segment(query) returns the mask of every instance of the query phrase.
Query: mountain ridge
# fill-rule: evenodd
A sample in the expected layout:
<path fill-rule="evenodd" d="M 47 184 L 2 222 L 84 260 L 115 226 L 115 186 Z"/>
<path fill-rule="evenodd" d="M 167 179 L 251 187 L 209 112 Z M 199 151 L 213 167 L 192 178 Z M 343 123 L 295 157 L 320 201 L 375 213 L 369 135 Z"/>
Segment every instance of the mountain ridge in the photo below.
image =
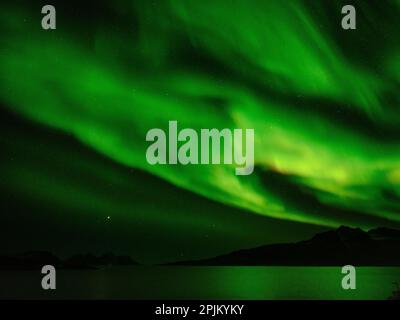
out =
<path fill-rule="evenodd" d="M 311 239 L 292 243 L 286 243 L 265 245 L 254 248 L 237 250 L 226 254 L 206 259 L 187 261 L 180 261 L 168 265 L 222 266 L 342 266 L 348 264 L 363 266 L 400 266 L 400 230 L 385 228 L 378 228 L 372 229 L 367 232 L 357 228 L 351 228 L 346 226 L 342 226 L 336 229 L 316 234 Z"/>

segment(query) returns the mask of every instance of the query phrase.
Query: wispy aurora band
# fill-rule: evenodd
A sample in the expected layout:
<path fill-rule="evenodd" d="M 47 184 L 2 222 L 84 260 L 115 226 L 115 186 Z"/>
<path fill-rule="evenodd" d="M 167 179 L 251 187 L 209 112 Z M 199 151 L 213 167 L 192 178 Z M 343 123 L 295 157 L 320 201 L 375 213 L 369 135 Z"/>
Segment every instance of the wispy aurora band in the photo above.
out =
<path fill-rule="evenodd" d="M 284 200 L 266 188 L 261 178 L 263 170 L 271 170 L 291 177 L 297 184 L 313 193 L 321 203 L 338 208 L 353 209 L 369 215 L 400 222 L 400 160 L 399 137 L 400 115 L 398 101 L 387 101 L 386 93 L 399 91 L 400 71 L 400 45 L 391 47 L 380 55 L 381 75 L 352 63 L 311 13 L 310 8 L 301 2 L 255 1 L 253 5 L 246 1 L 163 1 L 156 6 L 119 2 L 108 5 L 113 14 L 122 18 L 118 27 L 101 20 L 93 29 L 85 30 L 85 21 L 62 21 L 53 33 L 41 31 L 36 14 L 11 7 L 1 13 L 3 44 L 0 57 L 1 100 L 12 110 L 41 123 L 71 133 L 82 142 L 121 164 L 146 170 L 175 184 L 215 200 L 271 217 L 328 226 L 348 225 L 349 219 L 346 215 L 332 216 L 303 211 L 286 205 Z M 232 166 L 149 166 L 144 158 L 147 146 L 144 138 L 148 129 L 158 127 L 166 129 L 169 120 L 176 120 L 186 128 L 255 128 L 255 163 L 259 171 L 247 177 L 236 176 Z M 328 115 L 337 113 L 358 115 L 367 123 L 394 133 L 390 136 L 368 134 L 356 126 L 334 121 Z M 138 25 L 126 23 L 126 12 L 137 13 Z M 205 55 L 211 64 L 197 62 Z M 383 190 L 389 190 L 393 197 L 383 197 Z M 392 2 L 392 10 L 399 10 L 398 2 Z M 391 32 L 398 38 L 399 24 Z M 195 51 L 200 56 L 190 56 Z M 28 16 L 28 22 L 21 23 Z"/>

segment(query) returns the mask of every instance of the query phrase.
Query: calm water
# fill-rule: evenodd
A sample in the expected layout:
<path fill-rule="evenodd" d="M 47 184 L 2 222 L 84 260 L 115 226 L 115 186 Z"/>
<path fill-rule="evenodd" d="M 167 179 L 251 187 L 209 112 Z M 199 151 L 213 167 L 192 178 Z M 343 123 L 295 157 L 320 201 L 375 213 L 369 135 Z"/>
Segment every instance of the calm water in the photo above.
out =
<path fill-rule="evenodd" d="M 41 272 L 22 271 L 18 272 L 0 271 L 0 298 L 108 299 L 261 299 L 385 299 L 389 297 L 394 287 L 393 282 L 400 282 L 400 268 L 389 268 L 363 267 L 357 268 L 357 289 L 345 291 L 341 287 L 341 268 L 337 267 L 183 267 L 170 266 L 166 267 L 122 267 L 99 270 L 81 271 L 57 271 L 57 289 L 53 291 L 45 291 L 41 289 Z"/>

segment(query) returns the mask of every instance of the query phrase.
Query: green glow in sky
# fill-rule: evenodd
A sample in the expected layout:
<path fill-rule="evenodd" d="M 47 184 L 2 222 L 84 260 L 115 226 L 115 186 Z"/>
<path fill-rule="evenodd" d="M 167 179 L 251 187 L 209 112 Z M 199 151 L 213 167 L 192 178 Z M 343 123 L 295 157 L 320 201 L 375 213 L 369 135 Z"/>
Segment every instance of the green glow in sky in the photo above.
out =
<path fill-rule="evenodd" d="M 58 8 L 57 30 L 45 31 L 40 29 L 40 15 L 31 8 L 12 6 L 0 13 L 2 32 L 0 62 L 0 99 L 6 108 L 30 120 L 72 135 L 86 146 L 125 166 L 142 169 L 173 184 L 221 203 L 245 209 L 252 213 L 274 218 L 334 227 L 344 224 L 370 227 L 386 221 L 395 224 L 400 222 L 400 121 L 399 102 L 400 65 L 399 2 L 391 2 L 382 13 L 371 5 L 363 4 L 358 11 L 358 30 L 347 33 L 340 29 L 340 3 L 335 1 L 324 9 L 321 4 L 298 1 L 254 1 L 253 6 L 247 1 L 194 1 L 174 0 L 152 5 L 147 0 L 136 4 L 118 1 L 103 6 L 105 18 L 87 22 L 85 11 L 72 17 Z M 236 176 L 233 165 L 174 165 L 150 166 L 146 161 L 146 132 L 153 127 L 167 129 L 169 120 L 177 120 L 181 128 L 255 128 L 255 172 L 249 176 Z M 16 169 L 7 174 L 22 185 L 31 178 Z M 67 191 L 60 187 L 52 189 L 51 197 L 61 201 Z M 373 23 L 379 13 L 385 18 L 383 31 Z M 40 194 L 49 194 L 44 179 L 43 186 L 35 191 Z M 83 192 L 78 202 L 93 201 Z M 296 189 L 306 196 L 296 200 Z M 104 205 L 99 202 L 98 209 L 103 211 Z"/>

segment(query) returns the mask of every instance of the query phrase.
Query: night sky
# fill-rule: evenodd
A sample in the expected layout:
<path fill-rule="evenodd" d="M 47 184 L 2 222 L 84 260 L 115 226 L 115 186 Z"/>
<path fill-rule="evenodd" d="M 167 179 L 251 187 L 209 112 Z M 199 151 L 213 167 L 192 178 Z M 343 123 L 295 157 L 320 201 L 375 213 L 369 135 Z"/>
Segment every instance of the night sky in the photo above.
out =
<path fill-rule="evenodd" d="M 349 1 L 184 1 L 86 1 L 51 1 L 57 11 L 57 30 L 44 31 L 41 27 L 41 8 L 47 1 L 6 1 L 0 13 L 0 183 L 1 199 L 0 230 L 1 252 L 49 250 L 61 256 L 82 252 L 111 252 L 128 254 L 143 264 L 206 257 L 263 244 L 302 240 L 318 232 L 343 225 L 367 229 L 384 226 L 400 229 L 400 1 L 351 1 L 357 9 L 357 30 L 342 30 L 340 9 Z M 149 165 L 146 161 L 146 132 L 152 128 L 168 128 L 168 120 L 177 120 L 179 128 L 251 128 L 255 130 L 255 172 L 248 176 L 236 176 L 233 165 Z"/>

